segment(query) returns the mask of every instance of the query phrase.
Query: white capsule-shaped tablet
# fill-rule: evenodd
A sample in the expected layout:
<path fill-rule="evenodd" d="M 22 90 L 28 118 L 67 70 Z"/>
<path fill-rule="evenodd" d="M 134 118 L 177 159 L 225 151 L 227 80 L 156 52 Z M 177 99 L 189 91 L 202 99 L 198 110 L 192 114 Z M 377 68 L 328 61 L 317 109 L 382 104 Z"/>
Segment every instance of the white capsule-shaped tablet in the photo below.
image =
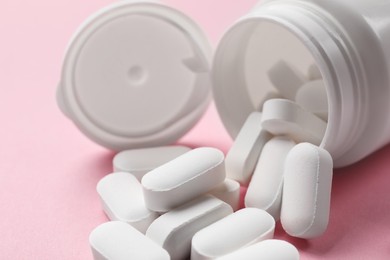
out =
<path fill-rule="evenodd" d="M 265 211 L 254 208 L 244 208 L 208 226 L 196 233 L 192 240 L 191 260 L 209 260 L 229 254 L 235 251 L 261 241 L 273 238 L 275 226 L 275 222 L 272 216 Z"/>
<path fill-rule="evenodd" d="M 284 60 L 280 60 L 268 71 L 268 75 L 270 80 L 273 85 L 283 97 L 289 99 L 294 100 L 295 97 L 298 90 L 307 80 L 303 74 L 303 73 L 299 71 L 291 65 Z"/>
<path fill-rule="evenodd" d="M 295 99 L 298 104 L 304 109 L 313 113 L 325 121 L 329 120 L 328 119 L 328 105 L 327 94 L 325 86 L 323 80 L 318 80 L 314 81 L 311 81 L 303 85 L 298 91 Z"/>
<path fill-rule="evenodd" d="M 296 144 L 288 137 L 274 137 L 265 145 L 261 154 L 253 176 L 248 188 L 245 198 L 245 203 L 246 207 L 253 207 L 265 210 L 273 216 L 277 220 L 279 219 L 281 206 L 283 182 L 284 168 L 285 159 L 288 153 Z"/>
<path fill-rule="evenodd" d="M 150 224 L 158 217 L 157 213 L 153 212 L 146 208 L 141 184 L 139 182 L 134 176 L 128 173 L 119 172 L 121 173 L 109 174 L 99 181 L 97 186 L 97 190 L 105 212 L 110 220 L 116 220 L 128 223 L 129 224 L 137 229 L 141 232 L 145 233 Z"/>
<path fill-rule="evenodd" d="M 269 100 L 272 99 L 279 99 L 284 97 L 278 92 L 274 91 L 270 91 L 266 93 L 264 97 L 261 101 L 257 107 L 256 111 L 262 111 L 264 103 Z"/>
<path fill-rule="evenodd" d="M 236 138 L 226 157 L 225 163 L 226 165 L 226 173 L 227 177 L 236 180 L 242 184 L 247 185 L 251 177 L 260 153 L 265 143 L 271 138 L 270 134 L 262 129 L 261 124 L 261 120 L 262 116 L 260 112 L 252 112 L 247 119 Z"/>
<path fill-rule="evenodd" d="M 207 226 L 227 216 L 233 212 L 231 207 L 222 201 L 210 195 L 206 195 L 198 198 L 186 204 L 172 210 L 161 216 L 153 222 L 147 231 L 146 236 L 150 238 L 169 252 L 172 260 L 179 260 L 186 259 L 190 256 L 191 248 L 191 240 L 195 233 Z"/>
<path fill-rule="evenodd" d="M 274 99 L 266 102 L 263 108 L 262 123 L 262 127 L 274 135 L 286 135 L 290 137 L 298 143 L 303 142 L 309 142 L 318 145 L 320 144 L 324 136 L 327 126 L 326 122 L 310 112 L 307 111 L 294 102 L 286 99 Z"/>
<path fill-rule="evenodd" d="M 327 151 L 323 149 L 308 143 L 301 143 L 294 147 L 290 152 L 286 158 L 282 209 L 281 214 L 281 222 L 286 232 L 292 236 L 307 239 L 317 237 L 324 233 L 327 227 L 329 218 L 331 191 L 333 171 L 333 162 L 331 156 Z"/>
<path fill-rule="evenodd" d="M 312 64 L 312 66 L 311 64 L 308 70 L 308 79 L 311 80 L 317 80 L 322 79 L 322 75 L 317 65 L 316 64 Z"/>
<path fill-rule="evenodd" d="M 223 182 L 225 178 L 224 154 L 220 150 L 213 148 L 198 148 L 188 152 L 181 156 L 149 172 L 143 177 L 142 182 L 145 200 L 147 207 L 152 210 L 159 212 L 166 212 L 187 202 L 203 194 L 208 192 Z"/>
<path fill-rule="evenodd" d="M 267 240 L 260 242 L 253 245 L 237 251 L 231 254 L 216 259 L 219 260 L 237 260 L 241 259 L 250 260 L 257 260 L 261 259 L 268 260 L 299 260 L 300 258 L 298 250 L 291 244 L 285 241 L 279 240 Z"/>
<path fill-rule="evenodd" d="M 209 194 L 223 201 L 228 204 L 232 207 L 233 211 L 235 211 L 239 208 L 240 190 L 240 184 L 236 181 L 229 179 L 224 179 L 226 180 L 208 193 Z"/>
<path fill-rule="evenodd" d="M 113 162 L 114 172 L 128 172 L 132 174 L 140 181 L 145 174 L 150 171 L 166 163 L 187 152 L 191 150 L 190 148 L 183 146 L 163 146 L 165 147 L 160 147 L 140 149 L 129 150 L 123 151 L 119 153 L 114 157 Z"/>
<path fill-rule="evenodd" d="M 93 256 L 95 260 L 122 260 L 137 259 L 160 260 L 169 260 L 170 258 L 168 252 L 134 228 L 127 224 L 119 221 L 112 221 L 100 225 L 92 231 L 89 237 L 89 241 L 92 251 Z"/>

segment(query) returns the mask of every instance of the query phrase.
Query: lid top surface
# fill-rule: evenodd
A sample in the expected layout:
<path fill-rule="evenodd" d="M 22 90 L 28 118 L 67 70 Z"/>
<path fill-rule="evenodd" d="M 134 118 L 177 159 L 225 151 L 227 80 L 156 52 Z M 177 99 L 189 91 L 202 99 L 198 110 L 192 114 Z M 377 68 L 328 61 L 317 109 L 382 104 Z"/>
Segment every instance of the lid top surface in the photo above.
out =
<path fill-rule="evenodd" d="M 122 135 L 144 135 L 157 131 L 178 118 L 188 102 L 195 87 L 196 75 L 186 65 L 184 61 L 194 56 L 191 44 L 185 34 L 176 26 L 162 19 L 151 16 L 134 14 L 109 21 L 91 34 L 80 50 L 75 61 L 75 73 L 73 79 L 73 85 L 79 106 L 91 121 L 110 132 Z"/>
<path fill-rule="evenodd" d="M 111 149 L 120 150 L 171 144 L 182 136 L 199 120 L 211 99 L 211 90 L 210 73 L 212 50 L 208 39 L 196 23 L 179 11 L 158 3 L 121 1 L 105 8 L 90 17 L 78 30 L 70 43 L 64 60 L 59 95 L 67 114 L 83 133 L 96 142 Z"/>

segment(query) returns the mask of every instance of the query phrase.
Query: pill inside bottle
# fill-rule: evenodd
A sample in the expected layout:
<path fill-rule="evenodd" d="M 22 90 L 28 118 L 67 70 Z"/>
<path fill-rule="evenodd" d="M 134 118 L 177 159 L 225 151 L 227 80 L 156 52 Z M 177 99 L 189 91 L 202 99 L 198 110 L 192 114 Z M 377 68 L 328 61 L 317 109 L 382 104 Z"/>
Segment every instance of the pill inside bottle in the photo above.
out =
<path fill-rule="evenodd" d="M 296 98 L 299 93 L 300 100 L 305 101 L 304 105 L 297 103 L 310 114 L 315 112 L 308 109 L 311 99 L 310 94 L 320 100 L 328 110 L 328 99 L 326 91 L 317 91 L 315 84 L 309 84 L 316 75 L 315 81 L 322 81 L 322 78 L 317 79 L 321 72 L 313 56 L 307 47 L 302 43 L 300 39 L 286 28 L 270 21 L 250 21 L 234 28 L 227 35 L 233 41 L 224 48 L 220 48 L 216 56 L 218 67 L 214 67 L 215 87 L 217 94 L 215 98 L 221 117 L 231 135 L 235 137 L 248 115 L 254 110 L 263 111 L 264 104 L 275 96 L 281 99 L 285 99 L 297 102 Z M 231 74 L 226 72 L 229 68 L 223 65 L 222 61 L 228 58 L 236 59 L 243 56 L 240 66 L 246 69 Z M 328 111 L 322 112 L 322 117 L 325 125 L 328 118 Z M 225 86 L 220 85 L 222 71 L 224 72 Z M 245 48 L 234 48 L 238 43 L 245 43 Z M 221 99 L 228 100 L 229 107 L 222 104 Z M 324 130 L 319 138 L 320 143 L 326 134 Z M 236 77 L 238 73 L 242 73 L 245 80 L 241 77 Z M 244 28 L 252 33 L 244 33 Z M 301 89 L 304 85 L 306 88 L 303 93 Z M 222 91 L 227 92 L 223 96 Z M 228 54 L 228 50 L 233 52 Z"/>
<path fill-rule="evenodd" d="M 249 114 L 256 110 L 260 112 L 269 97 L 291 100 L 326 122 L 326 130 L 323 134 L 319 146 L 329 152 L 333 157 L 335 167 L 343 167 L 357 162 L 390 142 L 390 116 L 382 114 L 390 109 L 388 98 L 390 94 L 390 51 L 388 50 L 390 31 L 388 25 L 386 30 L 374 21 L 383 20 L 381 14 L 390 12 L 390 4 L 384 4 L 383 0 L 363 1 L 334 0 L 324 1 L 309 0 L 295 1 L 281 0 L 277 1 L 263 1 L 247 14 L 237 21 L 222 37 L 215 54 L 212 72 L 214 99 L 222 121 L 234 140 Z M 373 10 L 368 16 L 366 10 Z"/>

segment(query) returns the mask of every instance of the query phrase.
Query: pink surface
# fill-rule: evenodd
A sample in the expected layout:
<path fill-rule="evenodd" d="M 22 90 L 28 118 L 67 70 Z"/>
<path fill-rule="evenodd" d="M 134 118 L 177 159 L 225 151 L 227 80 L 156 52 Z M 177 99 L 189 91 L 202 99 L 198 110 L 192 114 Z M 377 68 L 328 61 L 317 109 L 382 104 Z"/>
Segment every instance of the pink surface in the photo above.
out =
<path fill-rule="evenodd" d="M 43 0 L 31 1 L 3 0 L 0 4 L 0 84 L 2 92 L 0 96 L 0 137 L 1 141 L 0 158 L 0 237 L 0 259 L 92 259 L 88 243 L 88 235 L 93 228 L 106 220 L 101 208 L 95 189 L 97 183 L 103 176 L 111 171 L 111 160 L 114 154 L 92 143 L 79 132 L 74 125 L 60 113 L 55 103 L 55 88 L 59 78 L 63 52 L 72 33 L 87 16 L 99 8 L 112 2 L 107 0 L 85 1 L 53 1 Z M 328 232 L 321 238 L 308 241 L 290 238 L 279 228 L 277 238 L 287 239 L 299 248 L 303 259 L 390 259 L 390 145 L 356 165 L 337 171 L 334 179 L 331 218 Z M 167 3 L 184 11 L 197 20 L 215 44 L 228 25 L 252 7 L 256 1 L 196 0 L 168 0 Z M 196 146 L 214 146 L 226 152 L 231 145 L 231 141 L 220 122 L 213 105 L 201 121 L 180 143 Z"/>

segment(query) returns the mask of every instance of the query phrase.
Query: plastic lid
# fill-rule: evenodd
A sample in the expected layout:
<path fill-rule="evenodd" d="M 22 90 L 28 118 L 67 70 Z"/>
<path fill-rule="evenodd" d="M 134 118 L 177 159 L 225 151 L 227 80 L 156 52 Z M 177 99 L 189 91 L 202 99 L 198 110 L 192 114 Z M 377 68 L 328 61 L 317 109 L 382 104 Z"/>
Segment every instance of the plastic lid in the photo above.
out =
<path fill-rule="evenodd" d="M 89 138 L 102 145 L 115 150 L 172 144 L 194 126 L 204 112 L 211 98 L 210 72 L 212 51 L 207 39 L 203 33 L 193 21 L 178 11 L 157 3 L 147 2 L 124 1 L 105 8 L 87 20 L 75 35 L 66 53 L 57 100 L 62 110 Z"/>

